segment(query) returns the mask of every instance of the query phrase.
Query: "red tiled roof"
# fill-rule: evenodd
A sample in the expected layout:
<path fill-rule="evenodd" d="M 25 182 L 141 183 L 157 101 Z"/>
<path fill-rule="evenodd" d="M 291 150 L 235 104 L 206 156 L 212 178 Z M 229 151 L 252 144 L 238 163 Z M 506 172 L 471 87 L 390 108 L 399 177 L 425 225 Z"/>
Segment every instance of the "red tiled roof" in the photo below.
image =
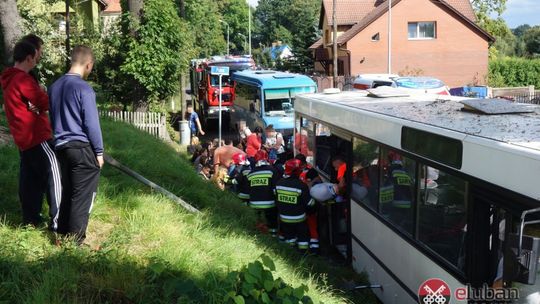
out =
<path fill-rule="evenodd" d="M 375 8 L 377 4 L 384 2 L 384 0 L 336 0 L 336 20 L 338 25 L 351 25 L 355 24 L 367 15 L 371 11 Z M 326 17 L 328 25 L 333 25 L 332 20 L 333 0 L 323 0 L 323 8 L 326 13 L 327 11 Z"/>
<path fill-rule="evenodd" d="M 454 8 L 460 13 L 472 21 L 475 22 L 477 21 L 471 2 L 468 0 L 443 0 L 447 3 Z"/>
<path fill-rule="evenodd" d="M 107 4 L 107 6 L 105 10 L 102 12 L 107 13 L 121 13 L 122 11 L 120 3 L 120 0 L 106 0 Z"/>
<path fill-rule="evenodd" d="M 308 48 L 310 49 L 315 49 L 321 46 L 322 46 L 323 42 L 323 38 L 322 37 L 313 44 Z"/>
<path fill-rule="evenodd" d="M 489 41 L 494 41 L 494 38 L 481 28 L 475 23 L 476 18 L 469 0 L 430 0 L 440 4 L 450 10 L 453 11 L 466 22 L 470 24 L 474 28 Z M 352 28 L 337 38 L 337 44 L 343 44 L 350 40 L 370 24 L 379 18 L 388 11 L 388 5 L 380 5 L 364 16 L 363 20 L 358 21 Z M 402 0 L 393 0 L 392 7 L 393 7 Z M 461 7 L 462 11 L 452 5 L 451 2 Z M 468 6 L 464 4 L 467 2 Z M 470 15 L 473 19 L 469 18 Z"/>
<path fill-rule="evenodd" d="M 352 25 L 357 23 L 368 15 L 372 11 L 380 6 L 388 0 L 336 0 L 336 19 L 338 25 Z M 469 0 L 443 0 L 458 12 L 472 21 L 476 23 L 476 16 Z M 324 12 L 328 12 L 326 15 L 326 20 L 328 25 L 332 26 L 332 16 L 333 0 L 323 0 L 321 14 Z"/>

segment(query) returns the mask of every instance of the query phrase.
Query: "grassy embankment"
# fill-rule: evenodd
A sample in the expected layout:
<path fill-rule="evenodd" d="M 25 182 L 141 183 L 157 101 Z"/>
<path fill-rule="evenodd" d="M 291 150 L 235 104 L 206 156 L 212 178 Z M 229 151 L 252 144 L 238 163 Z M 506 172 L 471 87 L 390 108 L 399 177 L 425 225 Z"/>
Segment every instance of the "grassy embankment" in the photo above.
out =
<path fill-rule="evenodd" d="M 265 235 L 260 235 L 254 230 L 255 216 L 251 210 L 241 206 L 232 194 L 221 192 L 195 175 L 188 162 L 171 147 L 126 125 L 105 121 L 102 125 L 107 153 L 201 209 L 203 214 L 198 216 L 187 213 L 183 209 L 107 165 L 102 172 L 97 201 L 92 212 L 88 234 L 89 248 L 59 247 L 52 245 L 51 237 L 44 227 L 34 228 L 20 227 L 20 213 L 17 194 L 18 152 L 13 145 L 0 147 L 0 275 L 0 303 L 7 303 L 220 303 L 230 287 L 223 283 L 226 275 L 257 259 L 263 252 L 276 261 L 277 274 L 294 287 L 304 283 L 310 288 L 308 294 L 315 302 L 336 303 L 350 302 L 363 303 L 375 303 L 373 296 L 367 292 L 347 295 L 332 287 L 343 278 L 360 278 L 347 269 L 330 265 L 320 258 L 302 259 L 292 250 Z M 0 124 L 5 125 L 4 114 L 0 113 Z"/>

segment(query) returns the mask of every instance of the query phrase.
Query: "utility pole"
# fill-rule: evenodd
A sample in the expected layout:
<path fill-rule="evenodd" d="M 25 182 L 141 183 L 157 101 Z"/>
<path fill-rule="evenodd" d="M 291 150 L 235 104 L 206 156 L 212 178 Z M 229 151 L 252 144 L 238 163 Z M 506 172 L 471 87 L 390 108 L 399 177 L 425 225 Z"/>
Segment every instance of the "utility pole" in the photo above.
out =
<path fill-rule="evenodd" d="M 337 51 L 338 53 L 337 44 L 337 32 L 336 11 L 336 0 L 333 0 L 332 22 L 333 26 L 333 87 L 336 88 L 338 87 L 338 56 Z"/>
<path fill-rule="evenodd" d="M 391 50 L 392 46 L 392 11 L 391 13 L 392 5 L 392 0 L 388 0 L 388 6 L 389 4 L 388 11 L 388 74 L 391 74 L 392 61 L 391 58 L 392 54 Z"/>
<path fill-rule="evenodd" d="M 248 6 L 248 24 L 249 48 L 249 54 L 251 57 L 252 53 L 252 49 L 251 32 L 251 6 L 249 5 L 249 1 L 247 2 Z"/>

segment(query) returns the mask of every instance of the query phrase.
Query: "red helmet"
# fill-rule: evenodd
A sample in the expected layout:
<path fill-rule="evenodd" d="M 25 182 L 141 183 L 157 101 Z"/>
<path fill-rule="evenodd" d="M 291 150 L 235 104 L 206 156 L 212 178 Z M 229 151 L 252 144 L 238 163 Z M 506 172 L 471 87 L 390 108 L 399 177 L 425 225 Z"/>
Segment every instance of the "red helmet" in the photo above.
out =
<path fill-rule="evenodd" d="M 244 153 L 238 152 L 232 156 L 232 160 L 235 165 L 237 165 L 244 164 L 246 161 L 246 155 Z"/>
<path fill-rule="evenodd" d="M 268 153 L 264 150 L 260 150 L 258 151 L 257 151 L 254 157 L 255 161 L 257 162 L 263 160 L 268 161 Z"/>
<path fill-rule="evenodd" d="M 285 164 L 285 174 L 291 176 L 298 176 L 301 174 L 302 170 L 302 163 L 300 160 L 296 159 L 289 159 Z"/>

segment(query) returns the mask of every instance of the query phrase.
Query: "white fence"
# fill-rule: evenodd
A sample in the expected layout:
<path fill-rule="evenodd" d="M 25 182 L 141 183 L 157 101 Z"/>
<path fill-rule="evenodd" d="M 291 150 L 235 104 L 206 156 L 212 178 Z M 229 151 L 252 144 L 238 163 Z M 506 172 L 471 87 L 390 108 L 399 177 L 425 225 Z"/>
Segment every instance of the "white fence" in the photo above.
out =
<path fill-rule="evenodd" d="M 166 117 L 164 114 L 155 112 L 136 112 L 116 111 L 112 112 L 108 111 L 100 111 L 100 116 L 109 118 L 115 121 L 119 121 L 127 123 L 132 125 L 141 130 L 166 141 L 170 141 L 170 138 L 166 128 Z"/>

